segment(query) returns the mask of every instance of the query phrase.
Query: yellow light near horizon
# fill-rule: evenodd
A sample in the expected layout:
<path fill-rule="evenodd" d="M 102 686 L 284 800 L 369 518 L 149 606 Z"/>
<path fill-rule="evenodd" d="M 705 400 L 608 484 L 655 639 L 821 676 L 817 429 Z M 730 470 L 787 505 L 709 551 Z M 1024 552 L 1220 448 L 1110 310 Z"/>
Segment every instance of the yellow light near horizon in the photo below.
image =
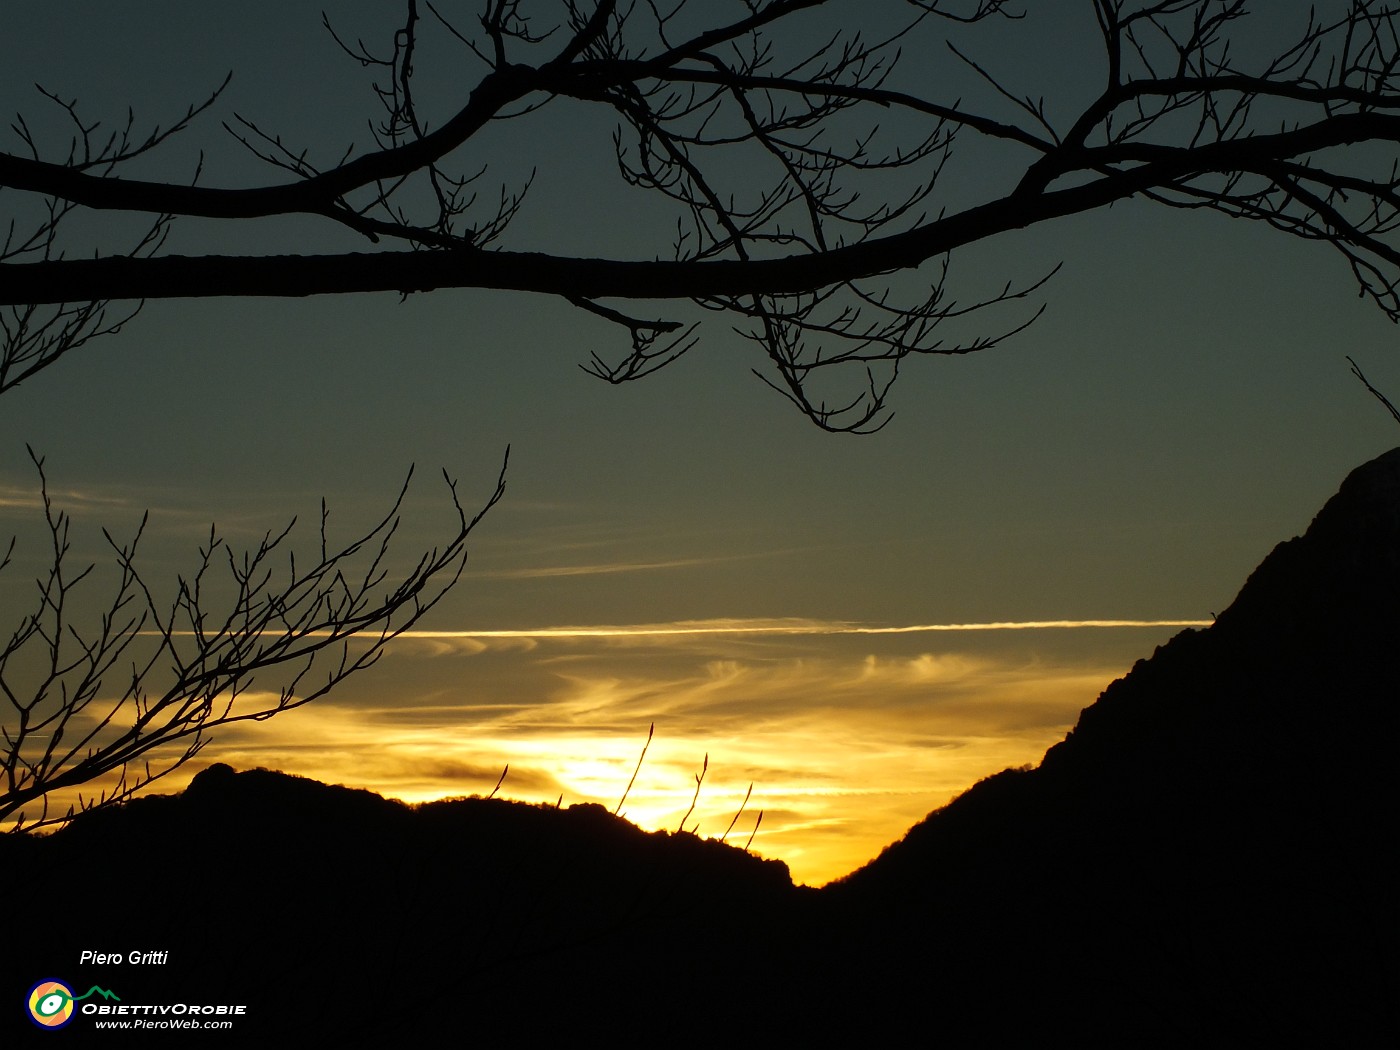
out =
<path fill-rule="evenodd" d="M 795 881 L 817 886 L 856 869 L 949 799 L 1003 768 L 1036 763 L 1125 664 L 1062 658 L 1058 663 L 1021 647 L 970 645 L 931 651 L 923 627 L 889 629 L 877 640 L 847 629 L 843 642 L 784 641 L 787 634 L 841 633 L 842 628 L 805 622 L 713 621 L 671 625 L 681 639 L 640 629 L 620 639 L 551 639 L 533 647 L 442 646 L 409 639 L 390 684 L 398 696 L 369 692 L 312 704 L 269 720 L 225 726 L 193 766 L 163 780 L 157 790 L 179 791 L 202 765 L 219 760 L 243 769 L 261 766 L 372 791 L 412 803 L 491 792 L 508 763 L 499 797 L 541 804 L 595 803 L 623 815 L 646 830 L 699 829 L 701 836 L 720 837 L 735 819 L 750 783 L 754 791 L 727 841 L 742 847 L 763 811 L 752 851 L 787 862 Z M 756 645 L 711 636 L 734 625 L 778 633 Z M 480 675 L 458 701 L 442 670 Z M 656 723 L 656 736 L 637 772 L 647 723 Z M 697 800 L 694 783 L 707 753 L 710 761 Z"/>
<path fill-rule="evenodd" d="M 545 805 L 594 802 L 613 812 L 621 801 L 621 815 L 644 830 L 676 832 L 695 795 L 695 779 L 707 746 L 713 755 L 694 811 L 684 825 L 716 839 L 729 827 L 752 779 L 753 795 L 727 842 L 742 848 L 762 811 L 764 820 L 752 841 L 752 853 L 786 862 L 795 882 L 820 886 L 865 864 L 922 818 L 979 779 L 1004 768 L 1038 761 L 1046 748 L 1062 737 L 1066 726 L 1052 727 L 1042 738 L 973 741 L 930 755 L 924 750 L 887 745 L 854 750 L 841 747 L 848 728 L 835 720 L 828 726 L 808 725 L 786 747 L 775 732 L 762 743 L 678 738 L 649 753 L 630 792 L 621 799 L 638 760 L 613 738 L 535 737 L 525 740 L 476 741 L 478 749 L 512 770 L 497 797 Z M 320 760 L 303 746 L 270 762 L 257 757 L 262 749 L 209 749 L 208 757 L 244 768 L 262 765 L 328 782 L 369 789 L 412 804 L 491 791 L 495 776 L 450 789 L 416 780 L 403 753 L 419 750 L 421 743 L 381 738 L 371 753 L 356 756 L 335 743 Z M 186 768 L 162 783 L 163 791 L 181 790 L 197 770 Z M 528 776 L 548 782 L 544 790 L 523 790 L 511 784 Z M 788 778 L 756 776 L 761 768 L 791 770 Z M 353 713 L 346 712 L 345 730 L 354 730 Z"/>

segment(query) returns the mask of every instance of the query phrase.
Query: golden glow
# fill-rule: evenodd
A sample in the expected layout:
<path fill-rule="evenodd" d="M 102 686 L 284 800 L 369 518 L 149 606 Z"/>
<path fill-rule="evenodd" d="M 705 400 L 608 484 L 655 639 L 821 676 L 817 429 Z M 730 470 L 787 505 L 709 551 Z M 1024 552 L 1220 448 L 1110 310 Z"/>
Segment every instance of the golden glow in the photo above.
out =
<path fill-rule="evenodd" d="M 1140 654 L 1184 621 L 1105 620 L 878 626 L 839 621 L 726 619 L 637 625 L 478 631 L 410 631 L 396 639 L 380 670 L 348 680 L 332 697 L 263 722 L 242 722 L 219 730 L 196 764 L 161 783 L 174 791 L 208 762 L 277 769 L 415 802 L 490 792 L 509 763 L 500 796 L 548 804 L 594 802 L 615 810 L 635 769 L 649 723 L 656 723 L 655 738 L 620 812 L 643 828 L 726 833 L 752 783 L 753 794 L 727 840 L 742 847 L 763 811 L 753 850 L 786 861 L 796 881 L 819 885 L 861 866 L 932 810 L 981 779 L 1004 768 L 1036 763 L 1131 658 L 1103 655 L 1103 637 L 1119 638 L 1120 651 Z M 697 801 L 694 783 L 707 754 L 710 762 Z M 935 631 L 953 648 L 930 649 Z M 1150 628 L 1096 633 L 1085 628 Z"/>

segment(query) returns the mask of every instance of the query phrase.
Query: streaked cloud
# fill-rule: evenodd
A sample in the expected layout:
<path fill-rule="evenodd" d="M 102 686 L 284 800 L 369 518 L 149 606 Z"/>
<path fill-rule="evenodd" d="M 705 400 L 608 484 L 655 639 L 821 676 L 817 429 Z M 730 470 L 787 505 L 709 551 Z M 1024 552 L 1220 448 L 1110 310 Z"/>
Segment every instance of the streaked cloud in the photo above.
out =
<path fill-rule="evenodd" d="M 605 562 L 589 564 L 542 566 L 514 569 L 486 570 L 471 573 L 475 577 L 504 579 L 529 579 L 574 576 L 585 576 L 652 571 L 705 566 L 733 559 L 722 558 L 691 558 L 641 562 Z"/>
<path fill-rule="evenodd" d="M 55 509 L 70 513 L 81 513 L 91 510 L 110 508 L 125 508 L 134 505 L 129 498 L 97 492 L 55 488 L 50 485 L 48 493 L 50 501 Z M 43 511 L 44 503 L 37 477 L 33 485 L 26 486 L 0 485 L 0 508 L 10 508 Z"/>
<path fill-rule="evenodd" d="M 563 626 L 525 629 L 439 630 L 410 630 L 400 638 L 444 640 L 457 639 L 640 638 L 719 634 L 796 635 L 865 635 L 949 632 L 1115 628 L 1177 628 L 1210 626 L 1210 620 L 1160 619 L 1076 619 L 899 625 L 891 626 L 867 625 L 852 622 L 795 618 L 736 619 L 680 621 L 662 624 Z M 657 564 L 689 564 L 678 562 Z"/>
<path fill-rule="evenodd" d="M 467 575 L 484 579 L 531 579 L 576 576 L 606 575 L 696 568 L 743 561 L 751 561 L 809 553 L 818 548 L 803 547 L 651 560 L 631 560 L 623 559 L 572 564 L 546 565 L 534 564 L 520 568 L 476 569 Z M 536 548 L 530 552 L 534 557 L 547 550 L 572 552 L 587 549 L 617 546 L 616 539 L 605 541 L 584 541 L 552 544 L 546 548 Z"/>

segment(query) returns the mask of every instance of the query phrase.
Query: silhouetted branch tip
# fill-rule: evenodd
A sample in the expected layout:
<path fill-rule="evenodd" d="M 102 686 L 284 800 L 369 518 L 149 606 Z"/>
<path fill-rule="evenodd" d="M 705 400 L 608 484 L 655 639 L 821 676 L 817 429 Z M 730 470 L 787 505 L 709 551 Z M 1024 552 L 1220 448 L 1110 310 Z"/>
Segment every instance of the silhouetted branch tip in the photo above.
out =
<path fill-rule="evenodd" d="M 1400 422 L 1400 410 L 1378 389 L 1372 385 L 1355 361 L 1349 355 L 1347 359 L 1350 365 L 1352 373 L 1363 385 L 1381 404 L 1397 422 Z"/>

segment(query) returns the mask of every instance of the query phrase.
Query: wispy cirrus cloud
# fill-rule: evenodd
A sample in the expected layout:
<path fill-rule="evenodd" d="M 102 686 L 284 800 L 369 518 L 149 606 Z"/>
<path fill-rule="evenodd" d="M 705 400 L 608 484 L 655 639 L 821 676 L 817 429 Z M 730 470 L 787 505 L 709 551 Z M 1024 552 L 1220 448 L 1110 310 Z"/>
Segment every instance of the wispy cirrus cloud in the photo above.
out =
<path fill-rule="evenodd" d="M 759 560 L 808 553 L 817 548 L 801 547 L 687 557 L 646 560 L 624 559 L 550 565 L 529 565 L 525 567 L 475 570 L 469 575 L 485 579 L 531 579 L 576 576 L 587 576 L 650 572 L 704 567 L 735 562 Z M 597 542 L 582 542 L 564 545 L 555 545 L 555 549 L 577 550 L 605 545 Z"/>
<path fill-rule="evenodd" d="M 626 562 L 603 562 L 588 564 L 541 566 L 512 569 L 483 570 L 472 573 L 475 577 L 502 579 L 531 579 L 576 576 L 586 576 L 644 572 L 711 565 L 732 559 L 725 557 L 710 558 L 692 558 Z"/>
<path fill-rule="evenodd" d="M 52 505 L 69 513 L 80 513 L 91 510 L 132 507 L 134 503 L 127 497 L 98 492 L 72 489 L 55 489 L 50 487 L 48 494 Z M 30 486 L 0 485 L 0 508 L 10 508 L 42 511 L 45 505 L 38 481 Z"/>
<path fill-rule="evenodd" d="M 403 633 L 400 638 L 430 640 L 477 639 L 660 638 L 697 635 L 868 635 L 952 632 L 1083 629 L 1202 627 L 1211 625 L 1209 620 L 1168 619 L 1078 619 L 966 622 L 899 625 L 871 625 L 848 621 L 797 618 L 747 619 L 680 620 L 666 623 L 624 625 L 581 625 L 515 629 L 410 630 Z"/>

